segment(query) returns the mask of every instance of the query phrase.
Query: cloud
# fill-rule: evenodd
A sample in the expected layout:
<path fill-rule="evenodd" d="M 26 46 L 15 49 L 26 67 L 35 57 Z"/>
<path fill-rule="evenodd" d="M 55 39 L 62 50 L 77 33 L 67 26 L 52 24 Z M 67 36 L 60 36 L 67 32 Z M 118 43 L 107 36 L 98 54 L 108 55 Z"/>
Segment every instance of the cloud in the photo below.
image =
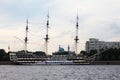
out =
<path fill-rule="evenodd" d="M 79 39 L 80 37 L 79 46 L 79 50 L 81 50 L 85 48 L 85 41 L 92 37 L 95 38 L 99 38 L 100 40 L 111 41 L 118 41 L 120 36 L 119 37 L 120 9 L 120 0 L 103 0 L 105 1 L 97 0 L 48 0 L 34 0 L 36 1 L 30 0 L 20 0 L 22 1 L 14 0 L 1 0 L 0 3 L 0 22 L 1 22 L 0 26 L 1 32 L 0 37 L 3 37 L 0 41 L 1 45 L 0 47 L 5 46 L 2 48 L 6 48 L 9 44 L 13 37 L 11 36 L 17 36 L 21 39 L 24 40 L 25 24 L 26 26 L 25 20 L 27 16 L 29 19 L 29 30 L 30 28 L 29 35 L 29 42 L 35 44 L 29 44 L 29 50 L 44 50 L 44 39 L 46 31 L 46 16 L 49 9 L 50 17 L 50 24 L 49 33 L 50 38 L 49 43 L 49 51 L 50 53 L 54 51 L 58 50 L 58 45 L 61 45 L 67 49 L 67 44 L 71 45 L 72 48 L 74 44 L 76 19 L 77 12 L 78 12 L 79 18 Z M 23 43 L 22 45 L 20 41 L 21 48 L 22 46 L 24 50 L 24 45 Z M 19 42 L 18 38 L 16 42 Z M 7 43 L 5 44 L 2 43 Z"/>

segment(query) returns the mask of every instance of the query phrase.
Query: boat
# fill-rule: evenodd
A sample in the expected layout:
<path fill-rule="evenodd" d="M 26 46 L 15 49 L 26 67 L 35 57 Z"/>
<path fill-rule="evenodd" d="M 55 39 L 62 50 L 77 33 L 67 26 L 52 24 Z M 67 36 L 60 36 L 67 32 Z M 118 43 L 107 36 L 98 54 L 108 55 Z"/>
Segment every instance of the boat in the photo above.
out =
<path fill-rule="evenodd" d="M 28 53 L 24 54 L 26 53 L 22 51 L 21 53 L 19 52 L 14 52 L 10 53 L 10 62 L 11 60 L 14 64 L 21 65 L 82 65 L 80 64 L 84 65 L 82 64 L 86 65 L 89 64 L 86 60 L 80 57 L 76 57 L 75 55 L 71 57 L 71 56 L 67 54 L 63 55 L 62 55 L 59 53 L 58 53 L 54 55 L 53 53 L 52 57 L 39 57 L 32 53 Z"/>
<path fill-rule="evenodd" d="M 77 57 L 75 54 L 75 52 L 71 52 L 69 51 L 69 47 L 68 45 L 68 50 L 66 53 L 65 51 L 58 53 L 60 52 L 57 52 L 53 53 L 52 57 L 51 58 L 48 54 L 48 45 L 47 47 L 49 38 L 48 34 L 49 22 L 49 13 L 47 16 L 47 24 L 46 37 L 44 38 L 46 43 L 46 55 L 42 56 L 38 56 L 32 52 L 27 51 L 28 34 L 28 19 L 26 22 L 26 35 L 24 40 L 25 44 L 25 50 L 15 52 L 11 52 L 10 55 L 10 61 L 16 64 L 23 65 L 35 65 L 33 64 L 38 65 L 71 65 L 86 64 L 90 64 L 85 61 L 87 60 L 81 59 L 81 57 Z M 78 32 L 76 32 L 77 34 L 76 33 L 76 38 L 74 39 L 76 43 L 76 53 L 77 51 L 77 44 L 79 39 L 78 38 Z M 78 17 L 77 15 L 77 20 L 76 31 L 78 31 Z"/>

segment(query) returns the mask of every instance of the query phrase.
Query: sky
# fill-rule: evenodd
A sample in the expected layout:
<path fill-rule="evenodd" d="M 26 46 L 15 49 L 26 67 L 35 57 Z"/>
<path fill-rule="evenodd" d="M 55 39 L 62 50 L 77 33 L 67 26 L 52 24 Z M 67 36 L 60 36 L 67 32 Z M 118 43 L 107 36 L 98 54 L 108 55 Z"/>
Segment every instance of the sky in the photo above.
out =
<path fill-rule="evenodd" d="M 73 52 L 75 49 L 75 44 L 74 37 L 75 39 L 76 21 L 76 17 L 78 13 L 79 19 L 79 36 L 78 51 L 85 50 L 85 42 L 89 40 L 89 38 L 98 38 L 99 40 L 106 41 L 120 41 L 120 0 L 0 0 L 0 48 L 2 48 L 8 51 L 8 46 L 10 46 L 11 51 L 15 51 L 24 49 L 24 43 L 25 31 L 26 23 L 26 19 L 27 17 L 29 21 L 28 48 L 29 51 L 38 51 L 40 50 L 45 51 L 45 41 L 44 41 L 46 30 L 46 22 L 48 11 L 50 16 L 49 35 L 50 39 L 49 40 L 48 50 L 49 54 L 58 50 L 60 44 L 65 50 L 67 50 L 67 46 L 70 45 L 70 48 Z"/>

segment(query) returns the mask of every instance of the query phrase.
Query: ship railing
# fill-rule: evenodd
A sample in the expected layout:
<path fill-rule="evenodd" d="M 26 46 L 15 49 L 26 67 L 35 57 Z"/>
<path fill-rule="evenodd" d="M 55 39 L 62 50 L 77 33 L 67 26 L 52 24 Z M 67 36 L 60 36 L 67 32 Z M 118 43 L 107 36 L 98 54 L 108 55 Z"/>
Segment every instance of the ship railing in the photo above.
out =
<path fill-rule="evenodd" d="M 23 59 L 28 60 L 35 60 L 44 59 L 48 59 L 46 58 L 18 58 L 18 60 L 23 60 L 21 59 L 25 60 Z"/>

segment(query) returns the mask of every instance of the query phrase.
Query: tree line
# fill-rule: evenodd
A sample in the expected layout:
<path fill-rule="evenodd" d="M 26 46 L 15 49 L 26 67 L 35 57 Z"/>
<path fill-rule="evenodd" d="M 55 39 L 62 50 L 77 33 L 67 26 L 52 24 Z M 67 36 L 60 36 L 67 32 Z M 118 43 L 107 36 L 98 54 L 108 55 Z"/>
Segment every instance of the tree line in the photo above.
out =
<path fill-rule="evenodd" d="M 120 47 L 119 49 L 117 48 L 111 48 L 105 51 L 100 53 L 99 57 L 100 58 L 95 60 L 106 61 L 115 61 L 120 60 Z M 84 57 L 88 57 L 93 55 L 96 54 L 97 54 L 97 50 L 92 50 L 88 53 L 85 51 L 81 51 L 80 54 L 81 55 Z"/>
<path fill-rule="evenodd" d="M 109 49 L 103 52 L 99 55 L 99 59 L 97 59 L 103 61 L 101 60 L 105 61 L 107 61 L 110 60 L 108 61 L 120 60 L 120 47 L 119 49 L 115 48 L 114 49 L 112 48 L 110 49 Z M 9 55 L 10 52 L 7 53 L 7 51 L 6 53 L 4 49 L 0 49 L 0 61 L 9 61 L 10 60 Z M 88 53 L 85 51 L 81 51 L 80 54 L 77 55 L 80 56 L 78 55 L 85 57 L 86 57 L 86 58 L 95 54 L 97 54 L 97 50 L 92 50 Z M 40 51 L 37 51 L 32 54 L 36 54 L 38 56 L 46 57 L 44 56 L 46 56 L 45 53 Z"/>
<path fill-rule="evenodd" d="M 9 55 L 9 53 L 6 53 L 4 49 L 0 49 L 0 61 L 9 61 L 10 60 Z"/>

